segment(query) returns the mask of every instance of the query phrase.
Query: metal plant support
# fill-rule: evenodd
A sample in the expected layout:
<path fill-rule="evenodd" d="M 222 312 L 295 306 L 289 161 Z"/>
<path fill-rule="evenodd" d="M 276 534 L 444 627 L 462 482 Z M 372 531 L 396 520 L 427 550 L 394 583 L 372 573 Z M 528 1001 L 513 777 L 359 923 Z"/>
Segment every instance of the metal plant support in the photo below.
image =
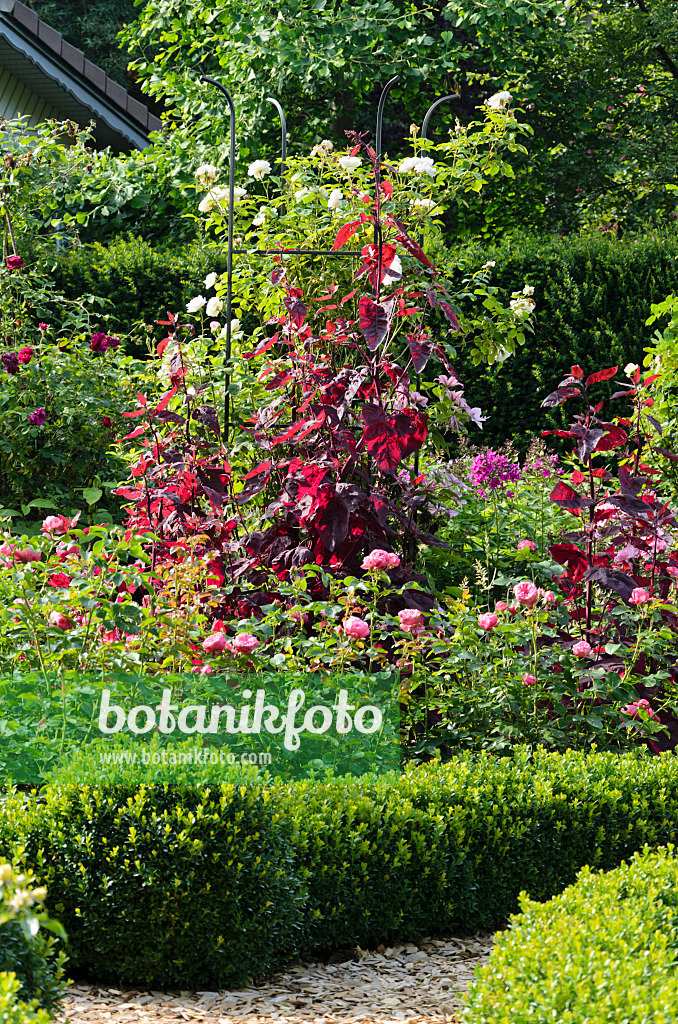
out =
<path fill-rule="evenodd" d="M 258 255 L 267 259 L 280 254 L 279 250 L 233 249 L 234 212 L 236 120 L 235 105 L 229 90 L 218 80 L 201 74 L 201 79 L 219 89 L 226 98 L 229 109 L 229 174 L 228 178 L 227 259 L 226 324 L 225 352 L 226 362 L 230 362 L 232 345 L 231 340 L 233 255 Z M 384 108 L 389 91 L 400 80 L 397 74 L 384 85 L 378 104 L 375 137 L 375 186 L 378 192 L 380 177 L 380 165 Z M 279 101 L 267 96 L 266 101 L 272 104 L 279 114 L 281 125 L 281 185 L 284 191 L 287 150 L 287 131 L 285 114 Z M 284 255 L 323 256 L 337 258 L 354 258 L 361 255 L 361 251 L 343 251 L 304 249 L 284 249 Z M 230 376 L 227 371 L 225 383 L 224 418 L 223 440 L 227 443 L 230 423 Z M 447 101 L 458 98 L 456 93 L 437 99 L 426 113 L 422 127 L 421 138 L 426 141 L 426 133 L 432 115 L 438 106 Z M 379 226 L 375 224 L 374 243 L 378 248 L 378 281 L 381 275 L 382 241 Z"/>

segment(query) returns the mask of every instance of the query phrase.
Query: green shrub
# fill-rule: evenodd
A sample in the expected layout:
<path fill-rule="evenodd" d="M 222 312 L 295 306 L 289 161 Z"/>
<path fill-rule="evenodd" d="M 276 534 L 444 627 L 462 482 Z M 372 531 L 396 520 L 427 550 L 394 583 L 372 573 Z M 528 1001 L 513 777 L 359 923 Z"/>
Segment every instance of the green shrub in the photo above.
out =
<path fill-rule="evenodd" d="M 646 323 L 652 305 L 678 289 L 678 235 L 652 235 L 631 239 L 617 239 L 609 236 L 542 240 L 523 236 L 511 237 L 492 250 L 473 244 L 458 254 L 475 268 L 490 260 L 497 261 L 492 282 L 508 295 L 525 283 L 534 287 L 534 334 L 528 334 L 524 347 L 503 363 L 476 367 L 462 355 L 455 364 L 471 404 L 480 406 L 489 419 L 473 437 L 475 443 L 501 444 L 512 437 L 523 450 L 533 434 L 569 422 L 567 405 L 545 412 L 539 405 L 574 363 L 588 372 L 612 365 L 625 366 L 629 361 L 643 365 L 643 349 L 652 342 L 654 328 Z"/>
<path fill-rule="evenodd" d="M 20 983 L 12 973 L 4 973 L 0 974 L 0 1024 L 51 1024 L 51 1017 L 47 1011 L 38 1007 L 35 1001 L 28 1004 L 18 998 Z"/>
<path fill-rule="evenodd" d="M 93 294 L 110 300 L 112 314 L 124 334 L 136 323 L 152 325 L 168 311 L 184 311 L 188 300 L 202 289 L 205 276 L 212 271 L 222 272 L 226 271 L 226 253 L 221 247 L 197 242 L 175 246 L 154 247 L 140 238 L 117 237 L 109 246 L 96 243 L 80 246 L 59 254 L 56 260 L 53 273 L 57 288 L 69 297 Z M 153 328 L 153 336 L 157 340 L 157 328 Z"/>
<path fill-rule="evenodd" d="M 346 946 L 412 938 L 422 934 L 497 925 L 517 909 L 521 889 L 543 901 L 572 883 L 583 864 L 610 870 L 638 849 L 674 841 L 678 835 L 678 763 L 670 756 L 527 753 L 524 749 L 505 759 L 470 755 L 409 770 L 406 774 L 319 783 L 272 784 L 238 773 L 221 785 L 183 791 L 165 786 L 132 788 L 48 787 L 41 794 L 9 796 L 0 810 L 0 849 L 19 839 L 48 890 L 52 907 L 66 926 L 72 967 L 105 980 L 156 986 L 209 988 L 241 984 L 250 976 L 259 976 L 291 956 Z"/>
<path fill-rule="evenodd" d="M 69 951 L 74 967 L 99 978 L 135 981 L 156 987 L 238 987 L 250 976 L 267 973 L 291 944 L 300 919 L 298 886 L 292 867 L 289 826 L 273 804 L 274 790 L 246 784 L 237 772 L 231 781 L 214 788 L 174 790 L 166 786 L 130 788 L 67 788 L 49 791 L 26 809 L 19 797 L 6 806 L 6 840 L 20 831 L 28 860 L 49 886 L 49 904 L 61 918 L 69 936 Z"/>
<path fill-rule="evenodd" d="M 510 930 L 498 936 L 489 964 L 482 969 L 468 997 L 467 1024 L 545 1024 L 556 1020 L 566 1024 L 611 1024 L 628 1020 L 638 1024 L 668 1024 L 675 1021 L 678 980 L 676 972 L 676 947 L 678 943 L 678 863 L 672 847 L 652 853 L 646 848 L 627 863 L 604 875 L 585 866 L 575 884 L 544 905 L 521 896 L 521 914 L 513 917 Z"/>
<path fill-rule="evenodd" d="M 56 957 L 54 948 L 55 940 L 53 936 L 46 936 L 41 932 L 28 940 L 17 922 L 11 921 L 0 927 L 0 972 L 13 971 L 20 985 L 19 994 L 24 1002 L 36 999 L 41 1007 L 51 1012 L 57 1008 L 64 991 L 64 977 L 63 958 Z"/>

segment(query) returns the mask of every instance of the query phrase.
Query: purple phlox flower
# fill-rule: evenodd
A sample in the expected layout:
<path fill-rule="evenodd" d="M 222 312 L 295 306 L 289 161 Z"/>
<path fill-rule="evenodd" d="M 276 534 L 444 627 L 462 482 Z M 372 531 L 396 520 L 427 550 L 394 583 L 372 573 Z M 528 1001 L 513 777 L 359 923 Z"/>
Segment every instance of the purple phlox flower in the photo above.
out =
<path fill-rule="evenodd" d="M 512 463 L 504 456 L 490 449 L 483 454 L 476 456 L 472 461 L 469 473 L 469 479 L 478 489 L 494 491 L 503 487 L 507 483 L 518 482 L 521 478 L 520 465 Z"/>
<path fill-rule="evenodd" d="M 44 407 L 37 408 L 30 414 L 29 419 L 30 424 L 36 426 L 41 426 L 45 423 L 46 417 L 46 411 Z"/>

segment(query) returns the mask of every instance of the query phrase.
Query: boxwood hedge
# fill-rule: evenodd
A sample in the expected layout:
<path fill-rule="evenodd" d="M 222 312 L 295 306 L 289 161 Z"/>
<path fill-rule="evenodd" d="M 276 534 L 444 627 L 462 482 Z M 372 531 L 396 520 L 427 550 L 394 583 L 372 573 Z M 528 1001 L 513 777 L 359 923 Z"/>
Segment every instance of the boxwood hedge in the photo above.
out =
<path fill-rule="evenodd" d="M 678 862 L 671 847 L 652 853 L 648 848 L 606 875 L 584 866 L 576 883 L 555 899 L 542 904 L 521 896 L 521 914 L 513 917 L 510 930 L 499 935 L 488 966 L 482 969 L 469 994 L 466 1024 L 546 1024 L 557 1020 L 563 1024 L 618 1024 L 632 1020 L 636 1024 L 673 1024 L 678 1000 L 678 974 L 676 970 L 676 948 L 678 944 Z"/>
<path fill-rule="evenodd" d="M 387 776 L 282 785 L 248 776 L 192 789 L 146 786 L 119 788 L 80 785 L 9 796 L 0 807 L 0 850 L 20 841 L 50 894 L 52 914 L 61 919 L 69 934 L 70 971 L 81 970 L 102 979 L 137 985 L 209 988 L 241 984 L 250 976 L 260 976 L 293 955 L 311 956 L 328 949 L 406 939 L 437 932 L 496 926 L 517 910 L 521 890 L 542 901 L 570 886 L 582 865 L 609 870 L 647 844 L 656 847 L 678 838 L 678 761 L 671 756 L 517 752 L 507 759 L 471 754 Z"/>

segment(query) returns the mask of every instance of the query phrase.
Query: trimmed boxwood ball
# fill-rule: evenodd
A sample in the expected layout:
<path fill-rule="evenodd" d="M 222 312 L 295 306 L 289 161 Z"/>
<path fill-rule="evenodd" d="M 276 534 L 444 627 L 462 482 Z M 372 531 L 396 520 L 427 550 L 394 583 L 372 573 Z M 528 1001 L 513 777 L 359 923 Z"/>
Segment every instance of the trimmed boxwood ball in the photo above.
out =
<path fill-rule="evenodd" d="M 631 861 L 606 874 L 584 867 L 574 885 L 543 905 L 521 895 L 521 913 L 512 919 L 510 930 L 498 936 L 488 965 L 481 969 L 467 999 L 466 1024 L 548 1024 L 618 1024 L 629 1021 L 639 1024 L 673 1024 L 677 1018 L 678 976 L 675 951 L 678 944 L 678 864 L 673 846 L 652 853 L 647 847 Z"/>
<path fill-rule="evenodd" d="M 63 922 L 69 937 L 70 972 L 135 986 L 201 988 L 236 986 L 263 975 L 295 956 L 308 957 L 330 949 L 415 939 L 423 934 L 498 926 L 518 909 L 521 890 L 542 901 L 570 886 L 583 865 L 609 870 L 647 844 L 655 847 L 678 841 L 678 760 L 671 755 L 531 752 L 520 747 L 508 758 L 474 753 L 384 776 L 286 784 L 271 782 L 254 769 L 229 773 L 222 784 L 185 789 L 159 785 L 93 787 L 84 784 L 8 796 L 0 805 L 0 854 L 20 842 L 41 884 L 48 888 L 50 913 Z"/>

